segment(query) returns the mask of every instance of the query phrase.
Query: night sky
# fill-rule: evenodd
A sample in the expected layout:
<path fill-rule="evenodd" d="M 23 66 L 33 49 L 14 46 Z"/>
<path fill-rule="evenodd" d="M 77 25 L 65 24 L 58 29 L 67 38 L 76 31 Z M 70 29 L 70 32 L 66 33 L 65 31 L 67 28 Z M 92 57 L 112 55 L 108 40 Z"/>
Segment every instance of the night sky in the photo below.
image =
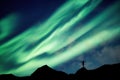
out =
<path fill-rule="evenodd" d="M 120 0 L 0 0 L 0 74 L 7 74 L 11 73 L 20 76 L 24 76 L 29 75 L 38 68 L 46 64 L 54 69 L 59 71 L 63 71 L 67 73 L 74 73 L 82 67 L 81 62 L 85 60 L 85 67 L 88 69 L 94 69 L 99 67 L 105 64 L 111 64 L 120 63 L 120 8 L 119 3 L 120 5 Z"/>

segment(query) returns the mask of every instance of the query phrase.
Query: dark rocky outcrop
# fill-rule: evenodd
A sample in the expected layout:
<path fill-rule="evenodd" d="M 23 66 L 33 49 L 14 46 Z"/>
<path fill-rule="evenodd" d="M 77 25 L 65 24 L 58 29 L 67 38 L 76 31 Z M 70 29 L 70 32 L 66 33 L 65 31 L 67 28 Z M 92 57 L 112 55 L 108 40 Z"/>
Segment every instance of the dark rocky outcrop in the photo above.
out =
<path fill-rule="evenodd" d="M 30 75 L 32 76 L 24 77 L 17 77 L 11 74 L 0 75 L 0 80 L 120 80 L 120 64 L 116 64 L 112 65 L 105 65 L 93 70 L 88 70 L 85 68 L 84 67 L 80 69 L 74 74 L 67 74 L 63 72 L 59 71 L 57 71 L 53 69 L 46 65 L 43 66 L 39 68 L 34 72 Z"/>

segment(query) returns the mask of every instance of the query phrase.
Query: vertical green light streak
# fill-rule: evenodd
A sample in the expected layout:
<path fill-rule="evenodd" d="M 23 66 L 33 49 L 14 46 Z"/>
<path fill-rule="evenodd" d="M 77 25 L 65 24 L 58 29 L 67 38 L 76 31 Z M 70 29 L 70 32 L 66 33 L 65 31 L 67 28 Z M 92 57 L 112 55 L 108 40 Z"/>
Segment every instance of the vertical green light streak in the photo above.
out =
<path fill-rule="evenodd" d="M 0 20 L 0 30 L 1 30 L 0 34 L 1 32 L 0 36 L 0 40 L 1 40 L 7 37 L 7 35 L 8 37 L 10 33 L 11 35 L 13 28 L 14 30 L 14 27 L 18 24 L 18 20 L 17 19 L 19 18 L 17 14 L 10 14 L 8 15 L 3 19 Z"/>

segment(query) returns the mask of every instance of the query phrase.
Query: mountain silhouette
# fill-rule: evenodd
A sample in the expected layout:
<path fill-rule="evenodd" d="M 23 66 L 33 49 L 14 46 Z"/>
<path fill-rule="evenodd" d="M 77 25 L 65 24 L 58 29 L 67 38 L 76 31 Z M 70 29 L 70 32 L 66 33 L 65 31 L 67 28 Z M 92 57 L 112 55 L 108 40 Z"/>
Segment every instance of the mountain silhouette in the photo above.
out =
<path fill-rule="evenodd" d="M 87 70 L 84 68 L 81 69 L 76 72 L 75 76 L 76 80 L 80 80 L 82 78 L 84 80 L 88 80 L 88 79 L 92 80 L 90 79 L 95 80 L 120 80 L 119 75 L 120 77 L 120 64 L 115 64 L 113 65 L 104 65 L 94 70 Z"/>
<path fill-rule="evenodd" d="M 80 69 L 74 74 L 67 74 L 61 71 L 57 71 L 49 67 L 50 66 L 45 65 L 39 68 L 34 72 L 30 75 L 32 76 L 21 77 L 17 77 L 11 74 L 0 75 L 0 80 L 89 80 L 87 79 L 92 80 L 120 80 L 120 64 L 115 64 L 111 65 L 104 65 L 96 69 L 92 70 L 88 70 L 84 67 Z"/>
<path fill-rule="evenodd" d="M 67 74 L 63 72 L 54 70 L 46 65 L 42 67 L 37 69 L 31 76 L 31 79 L 34 80 L 49 80 L 47 79 L 52 80 L 59 80 L 57 79 L 62 80 L 66 80 L 67 78 Z"/>
<path fill-rule="evenodd" d="M 17 79 L 17 77 L 11 74 L 3 74 L 5 75 L 0 75 L 0 80 L 3 80 L 1 79 L 5 80 L 9 80 L 9 79 L 13 80 Z"/>

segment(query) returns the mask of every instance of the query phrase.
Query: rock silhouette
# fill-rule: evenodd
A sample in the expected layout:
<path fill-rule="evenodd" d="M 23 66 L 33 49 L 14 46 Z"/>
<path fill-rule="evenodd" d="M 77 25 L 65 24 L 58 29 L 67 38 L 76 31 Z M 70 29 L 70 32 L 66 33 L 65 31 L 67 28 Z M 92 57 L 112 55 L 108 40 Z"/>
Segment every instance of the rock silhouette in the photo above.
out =
<path fill-rule="evenodd" d="M 57 71 L 53 69 L 46 65 L 43 66 L 39 68 L 34 72 L 30 75 L 32 76 L 21 77 L 17 77 L 11 74 L 1 75 L 0 76 L 0 80 L 89 80 L 87 79 L 92 80 L 120 80 L 120 64 L 115 64 L 113 65 L 104 65 L 96 69 L 92 70 L 88 70 L 84 67 L 80 69 L 74 74 L 67 74 L 61 71 Z"/>
<path fill-rule="evenodd" d="M 68 76 L 67 75 L 66 73 L 59 71 L 54 70 L 46 65 L 42 67 L 37 69 L 31 76 L 31 79 L 34 80 L 57 80 L 55 79 L 60 80 L 66 80 Z"/>

